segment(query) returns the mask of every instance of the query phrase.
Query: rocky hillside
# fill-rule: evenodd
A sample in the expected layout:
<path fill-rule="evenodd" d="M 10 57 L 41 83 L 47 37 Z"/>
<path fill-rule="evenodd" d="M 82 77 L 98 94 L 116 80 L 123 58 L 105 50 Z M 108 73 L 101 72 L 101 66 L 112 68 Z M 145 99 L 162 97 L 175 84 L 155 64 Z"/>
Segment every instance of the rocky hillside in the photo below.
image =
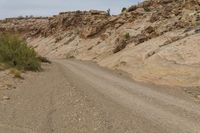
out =
<path fill-rule="evenodd" d="M 0 31 L 3 32 L 8 31 L 21 33 L 27 40 L 30 46 L 36 49 L 39 54 L 52 58 L 75 58 L 83 60 L 89 60 L 97 62 L 99 65 L 110 68 L 110 69 L 121 70 L 130 74 L 135 81 L 148 82 L 157 84 L 189 87 L 200 86 L 200 0 L 149 0 L 127 8 L 123 8 L 121 14 L 116 16 L 110 16 L 108 12 L 94 10 L 86 11 L 64 12 L 51 17 L 43 17 L 11 18 L 0 21 Z"/>

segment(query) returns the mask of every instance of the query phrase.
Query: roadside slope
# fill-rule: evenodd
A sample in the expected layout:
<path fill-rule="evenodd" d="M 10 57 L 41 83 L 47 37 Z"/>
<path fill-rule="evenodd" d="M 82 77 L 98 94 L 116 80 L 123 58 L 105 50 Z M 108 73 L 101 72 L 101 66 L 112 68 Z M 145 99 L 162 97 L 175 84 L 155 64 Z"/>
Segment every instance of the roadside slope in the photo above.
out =
<path fill-rule="evenodd" d="M 113 16 L 104 11 L 91 10 L 89 11 L 84 11 L 62 12 L 51 17 L 41 17 L 9 18 L 4 20 L 0 20 L 0 32 L 17 32 L 23 35 L 27 40 L 30 46 L 34 48 L 41 55 L 51 58 L 74 58 L 82 60 L 88 60 L 97 62 L 100 65 L 111 69 L 124 71 L 130 74 L 134 80 L 162 85 L 189 87 L 196 87 L 200 86 L 200 56 L 199 52 L 200 48 L 199 34 L 200 30 L 200 1 L 194 0 L 187 0 L 184 2 L 181 0 L 148 0 L 142 2 L 137 5 L 130 6 L 129 8 L 123 8 L 121 14 Z"/>

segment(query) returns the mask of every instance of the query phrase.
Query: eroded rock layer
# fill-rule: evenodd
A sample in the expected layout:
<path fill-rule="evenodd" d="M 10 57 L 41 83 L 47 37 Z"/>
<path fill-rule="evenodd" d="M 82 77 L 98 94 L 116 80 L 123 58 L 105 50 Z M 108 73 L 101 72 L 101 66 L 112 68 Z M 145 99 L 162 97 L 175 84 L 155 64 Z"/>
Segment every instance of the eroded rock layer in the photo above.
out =
<path fill-rule="evenodd" d="M 113 69 L 122 70 L 130 74 L 135 80 L 139 81 L 165 85 L 180 86 L 200 86 L 200 0 L 149 0 L 122 10 L 121 14 L 114 16 L 110 16 L 108 12 L 94 10 L 86 11 L 64 12 L 51 17 L 43 17 L 11 18 L 0 21 L 0 32 L 13 31 L 21 33 L 27 40 L 30 46 L 36 49 L 39 54 L 52 58 L 75 58 L 83 60 L 92 60 L 103 66 Z"/>

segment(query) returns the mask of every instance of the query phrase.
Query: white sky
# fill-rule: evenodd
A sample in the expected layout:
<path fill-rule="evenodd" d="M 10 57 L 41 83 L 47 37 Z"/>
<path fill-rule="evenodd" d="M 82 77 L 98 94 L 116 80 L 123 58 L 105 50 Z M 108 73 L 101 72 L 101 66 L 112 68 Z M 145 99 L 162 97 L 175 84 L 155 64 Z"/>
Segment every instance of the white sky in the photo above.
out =
<path fill-rule="evenodd" d="M 114 14 L 118 14 L 121 10 L 123 7 L 127 7 L 134 4 L 135 4 L 142 0 L 0 0 L 0 18 L 13 17 L 29 15 L 40 16 L 46 16 L 50 15 L 57 14 L 62 11 L 66 11 L 83 10 L 97 9 L 100 10 L 106 10 L 109 8 L 111 9 L 111 13 Z"/>

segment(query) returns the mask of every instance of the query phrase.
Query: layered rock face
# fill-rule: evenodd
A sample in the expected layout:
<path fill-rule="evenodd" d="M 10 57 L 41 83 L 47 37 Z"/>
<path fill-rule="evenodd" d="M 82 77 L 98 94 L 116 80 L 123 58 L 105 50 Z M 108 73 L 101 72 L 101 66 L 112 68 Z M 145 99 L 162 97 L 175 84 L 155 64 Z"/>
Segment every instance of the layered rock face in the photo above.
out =
<path fill-rule="evenodd" d="M 1 20 L 0 23 L 0 32 L 13 31 L 21 33 L 27 40 L 30 46 L 36 49 L 39 54 L 52 58 L 75 58 L 83 60 L 91 60 L 96 62 L 100 65 L 110 68 L 124 71 L 130 74 L 132 78 L 138 81 L 165 85 L 189 87 L 200 86 L 200 1 L 196 0 L 149 0 L 122 10 L 122 14 L 115 16 L 110 16 L 108 12 L 94 10 L 88 11 L 64 12 L 52 17 L 40 18 L 28 17 L 30 18 L 16 18 Z"/>

